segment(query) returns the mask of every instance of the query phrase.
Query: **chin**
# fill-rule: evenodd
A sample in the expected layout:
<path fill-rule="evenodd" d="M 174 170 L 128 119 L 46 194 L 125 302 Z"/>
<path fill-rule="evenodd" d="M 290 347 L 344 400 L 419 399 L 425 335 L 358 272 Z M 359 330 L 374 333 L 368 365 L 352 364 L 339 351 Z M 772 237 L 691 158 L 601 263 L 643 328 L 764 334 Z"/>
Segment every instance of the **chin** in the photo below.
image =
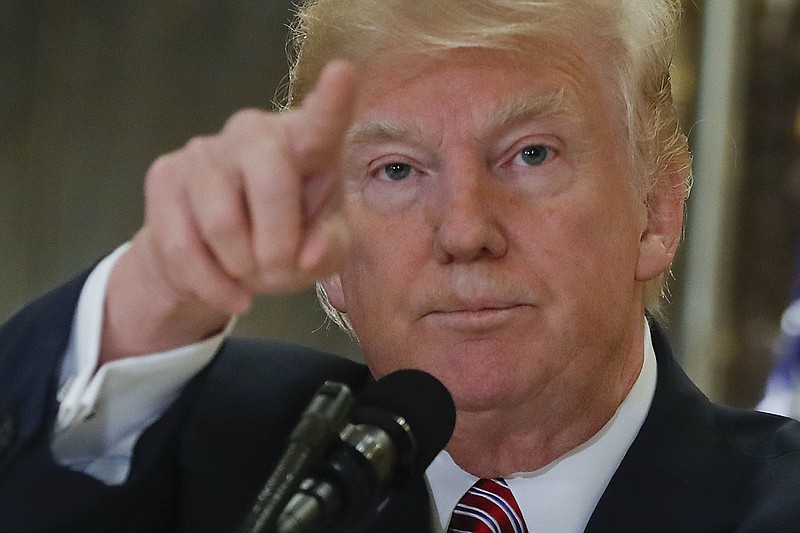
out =
<path fill-rule="evenodd" d="M 506 347 L 482 346 L 480 350 L 465 350 L 463 346 L 458 349 L 441 348 L 435 351 L 418 352 L 413 360 L 403 359 L 399 356 L 387 357 L 384 352 L 379 359 L 367 361 L 375 377 L 379 378 L 400 369 L 415 369 L 424 371 L 432 375 L 444 384 L 452 396 L 458 410 L 477 410 L 490 409 L 513 403 L 514 399 L 525 386 L 523 373 L 519 371 L 523 365 L 515 363 L 514 359 L 500 360 L 490 354 L 505 353 Z"/>
<path fill-rule="evenodd" d="M 444 379 L 440 378 L 453 397 L 457 410 L 462 411 L 478 411 L 499 409 L 513 403 L 516 395 L 517 385 L 513 380 L 513 376 L 475 376 L 474 377 L 451 375 Z"/>

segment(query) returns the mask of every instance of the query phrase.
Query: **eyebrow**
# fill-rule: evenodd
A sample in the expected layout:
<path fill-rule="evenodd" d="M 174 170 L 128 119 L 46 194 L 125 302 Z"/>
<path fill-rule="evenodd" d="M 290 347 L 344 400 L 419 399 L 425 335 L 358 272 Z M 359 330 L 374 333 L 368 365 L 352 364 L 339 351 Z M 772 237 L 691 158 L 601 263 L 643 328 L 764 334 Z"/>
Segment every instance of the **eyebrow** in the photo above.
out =
<path fill-rule="evenodd" d="M 562 116 L 567 117 L 571 123 L 579 123 L 583 120 L 562 90 L 544 93 L 510 98 L 489 110 L 486 121 L 487 131 L 495 131 L 509 128 L 528 121 L 554 116 Z M 369 123 L 354 125 L 347 133 L 345 139 L 345 145 L 355 145 L 376 142 L 387 142 L 400 140 L 413 142 L 421 137 L 421 132 L 416 128 L 385 121 L 378 121 Z"/>
<path fill-rule="evenodd" d="M 413 138 L 418 136 L 413 129 L 382 121 L 356 125 L 348 131 L 345 137 L 345 144 L 348 145 L 404 139 Z"/>
<path fill-rule="evenodd" d="M 565 96 L 564 89 L 560 90 L 518 97 L 512 97 L 504 101 L 498 106 L 490 110 L 487 121 L 488 126 L 490 130 L 497 130 L 511 127 L 528 121 L 555 116 L 562 116 L 568 118 L 570 122 L 582 122 L 581 114 L 576 111 L 574 104 Z"/>

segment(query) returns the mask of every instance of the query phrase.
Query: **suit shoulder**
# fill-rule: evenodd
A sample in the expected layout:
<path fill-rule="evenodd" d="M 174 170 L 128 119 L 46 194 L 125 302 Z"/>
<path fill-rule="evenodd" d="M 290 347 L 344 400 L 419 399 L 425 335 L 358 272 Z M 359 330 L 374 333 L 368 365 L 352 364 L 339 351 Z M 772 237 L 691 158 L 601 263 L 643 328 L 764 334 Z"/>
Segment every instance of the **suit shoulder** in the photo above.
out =
<path fill-rule="evenodd" d="M 725 406 L 715 406 L 716 418 L 720 428 L 727 437 L 730 444 L 743 454 L 757 460 L 767 460 L 779 458 L 785 456 L 794 456 L 800 464 L 800 422 L 782 416 Z"/>
<path fill-rule="evenodd" d="M 727 437 L 729 445 L 735 448 L 741 460 L 743 470 L 737 470 L 739 477 L 733 484 L 741 483 L 741 479 L 749 479 L 748 483 L 742 484 L 737 493 L 742 518 L 737 530 L 742 532 L 781 531 L 795 531 L 800 520 L 800 422 L 777 415 L 718 406 L 716 418 Z"/>
<path fill-rule="evenodd" d="M 269 390 L 272 395 L 285 389 L 296 395 L 298 391 L 314 389 L 326 380 L 341 381 L 357 389 L 361 386 L 368 373 L 365 365 L 340 356 L 311 348 L 282 341 L 253 338 L 243 338 L 233 337 L 224 342 L 212 366 L 210 380 L 221 381 L 227 384 L 236 383 L 237 387 L 245 389 L 250 386 L 263 391 Z"/>
<path fill-rule="evenodd" d="M 294 418 L 322 384 L 329 380 L 343 383 L 356 392 L 360 391 L 368 378 L 369 372 L 366 366 L 343 357 L 302 346 L 279 341 L 251 338 L 230 338 L 224 342 L 213 361 L 192 386 L 194 390 L 196 410 L 202 414 L 201 419 L 207 421 L 215 419 L 214 414 L 226 425 L 237 418 L 274 419 L 278 418 L 285 422 Z"/>
<path fill-rule="evenodd" d="M 21 381 L 21 373 L 32 373 L 35 378 L 43 374 L 42 369 L 58 361 L 66 346 L 77 301 L 87 274 L 85 273 L 79 277 L 31 302 L 7 320 L 0 328 L 0 375 L 13 375 L 16 383 Z"/>

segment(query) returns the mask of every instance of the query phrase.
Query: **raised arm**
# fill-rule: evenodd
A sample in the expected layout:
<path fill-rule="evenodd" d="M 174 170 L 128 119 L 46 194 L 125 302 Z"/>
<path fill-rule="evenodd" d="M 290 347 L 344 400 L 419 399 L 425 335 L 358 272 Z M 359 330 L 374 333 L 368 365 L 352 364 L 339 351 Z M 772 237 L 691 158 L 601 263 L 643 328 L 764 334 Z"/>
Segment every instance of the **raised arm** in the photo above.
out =
<path fill-rule="evenodd" d="M 163 350 L 199 340 L 220 330 L 231 316 L 247 311 L 257 293 L 276 293 L 302 289 L 334 271 L 347 254 L 349 240 L 346 222 L 340 209 L 342 192 L 339 159 L 343 136 L 349 124 L 354 90 L 354 71 L 348 64 L 333 62 L 323 71 L 317 86 L 299 108 L 279 114 L 247 109 L 234 115 L 217 135 L 193 138 L 183 148 L 158 159 L 147 172 L 145 187 L 145 222 L 110 275 L 99 364 L 120 358 Z"/>

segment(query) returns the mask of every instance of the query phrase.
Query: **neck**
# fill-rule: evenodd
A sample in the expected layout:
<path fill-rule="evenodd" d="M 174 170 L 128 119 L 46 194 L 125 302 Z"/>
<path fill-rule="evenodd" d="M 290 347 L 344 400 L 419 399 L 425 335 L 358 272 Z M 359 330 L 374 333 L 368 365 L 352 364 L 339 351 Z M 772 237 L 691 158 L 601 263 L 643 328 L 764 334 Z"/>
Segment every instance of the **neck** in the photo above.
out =
<path fill-rule="evenodd" d="M 464 470 L 482 478 L 505 476 L 520 472 L 531 472 L 544 467 L 588 441 L 608 423 L 627 396 L 641 370 L 643 359 L 642 324 L 633 340 L 617 347 L 617 356 L 599 357 L 593 353 L 596 364 L 587 371 L 586 366 L 574 365 L 549 382 L 528 399 L 512 408 L 458 411 L 456 427 L 447 449 L 454 461 Z"/>

